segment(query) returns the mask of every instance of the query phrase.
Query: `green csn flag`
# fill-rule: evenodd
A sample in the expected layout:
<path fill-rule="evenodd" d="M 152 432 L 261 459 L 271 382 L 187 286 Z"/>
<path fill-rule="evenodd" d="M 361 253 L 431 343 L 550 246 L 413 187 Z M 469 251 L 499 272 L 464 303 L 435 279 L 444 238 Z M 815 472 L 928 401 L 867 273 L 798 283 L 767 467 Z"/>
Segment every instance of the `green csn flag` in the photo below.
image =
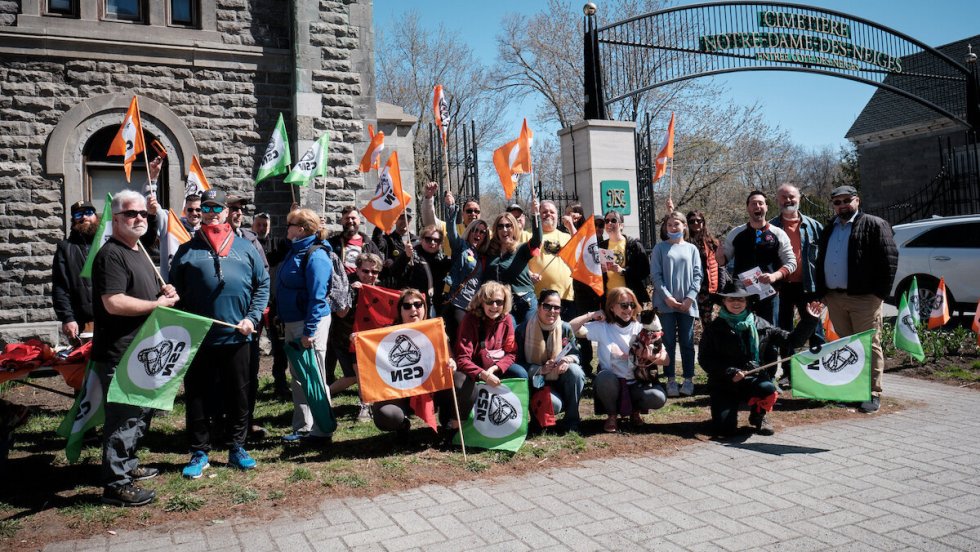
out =
<path fill-rule="evenodd" d="M 900 304 L 895 324 L 895 329 L 893 338 L 896 348 L 908 352 L 912 357 L 921 362 L 925 359 L 923 348 L 917 332 L 917 326 L 913 316 L 905 294 L 903 294 L 900 301 Z"/>
<path fill-rule="evenodd" d="M 100 223 L 80 274 L 81 277 L 91 279 L 94 259 L 104 243 L 108 240 L 112 233 L 112 216 L 111 205 L 112 195 L 107 192 Z"/>
<path fill-rule="evenodd" d="M 317 176 L 322 176 L 326 174 L 328 157 L 329 137 L 329 133 L 325 132 L 310 148 L 295 165 L 284 180 L 287 183 L 305 186 L 309 181 Z"/>
<path fill-rule="evenodd" d="M 871 400 L 871 374 L 872 336 L 876 330 L 872 329 L 827 343 L 807 351 L 800 352 L 791 357 L 791 376 L 793 387 L 792 393 L 794 397 L 846 402 L 858 402 Z"/>
<path fill-rule="evenodd" d="M 85 370 L 83 384 L 73 405 L 57 430 L 57 434 L 68 439 L 65 450 L 69 463 L 75 463 L 80 456 L 84 435 L 89 429 L 101 425 L 104 421 L 104 390 L 100 379 L 93 369 L 91 361 Z"/>
<path fill-rule="evenodd" d="M 182 379 L 212 324 L 213 320 L 166 307 L 158 307 L 153 310 L 136 335 L 120 361 L 109 387 L 108 401 L 164 410 L 171 410 Z"/>
<path fill-rule="evenodd" d="M 913 321 L 916 326 L 921 323 L 921 306 L 917 283 L 917 278 L 914 276 L 907 294 L 908 300 L 909 311 Z"/>
<path fill-rule="evenodd" d="M 262 181 L 269 177 L 288 173 L 291 162 L 291 157 L 286 129 L 282 113 L 280 113 L 279 118 L 259 167 L 255 182 L 256 185 Z"/>
<path fill-rule="evenodd" d="M 529 418 L 529 409 L 528 382 L 524 379 L 504 379 L 498 387 L 484 384 L 477 384 L 477 399 L 469 416 L 463 423 L 463 433 L 466 444 L 486 449 L 516 451 L 520 449 L 526 438 Z M 458 433 L 452 441 L 456 444 L 460 444 L 460 438 Z"/>
<path fill-rule="evenodd" d="M 326 388 L 321 376 L 315 350 L 311 348 L 304 348 L 297 342 L 290 342 L 284 347 L 287 357 L 295 369 L 294 373 L 300 386 L 307 398 L 307 403 L 316 425 L 323 433 L 330 434 L 336 430 L 337 424 Z"/>

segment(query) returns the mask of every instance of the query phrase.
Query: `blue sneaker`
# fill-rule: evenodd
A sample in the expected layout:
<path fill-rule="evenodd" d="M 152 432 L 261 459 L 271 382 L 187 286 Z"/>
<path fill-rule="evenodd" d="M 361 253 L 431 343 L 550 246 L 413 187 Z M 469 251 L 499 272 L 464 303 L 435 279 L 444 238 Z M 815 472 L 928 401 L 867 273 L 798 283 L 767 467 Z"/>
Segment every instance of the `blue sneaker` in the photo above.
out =
<path fill-rule="evenodd" d="M 255 468 L 256 462 L 243 447 L 238 447 L 230 450 L 229 455 L 228 464 L 242 470 L 247 470 Z"/>
<path fill-rule="evenodd" d="M 209 459 L 207 454 L 202 451 L 194 451 L 188 464 L 182 471 L 183 477 L 191 479 L 196 479 L 201 477 L 203 471 L 209 467 Z"/>
<path fill-rule="evenodd" d="M 304 432 L 294 432 L 284 436 L 281 438 L 284 443 L 288 443 L 295 444 L 301 442 L 308 434 Z"/>

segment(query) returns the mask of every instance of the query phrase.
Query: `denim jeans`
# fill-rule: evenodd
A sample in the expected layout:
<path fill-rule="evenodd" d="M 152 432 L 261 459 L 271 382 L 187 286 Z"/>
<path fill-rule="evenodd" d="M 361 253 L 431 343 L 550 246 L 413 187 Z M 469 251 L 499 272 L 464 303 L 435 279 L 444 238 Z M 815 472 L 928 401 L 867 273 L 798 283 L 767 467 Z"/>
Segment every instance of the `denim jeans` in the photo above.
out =
<path fill-rule="evenodd" d="M 694 334 L 693 330 L 694 318 L 686 313 L 674 312 L 664 312 L 658 314 L 662 324 L 664 333 L 663 342 L 668 354 L 668 364 L 662 368 L 667 380 L 675 378 L 675 351 L 679 335 L 683 378 L 688 379 L 693 378 L 695 371 L 695 356 L 693 340 Z"/>

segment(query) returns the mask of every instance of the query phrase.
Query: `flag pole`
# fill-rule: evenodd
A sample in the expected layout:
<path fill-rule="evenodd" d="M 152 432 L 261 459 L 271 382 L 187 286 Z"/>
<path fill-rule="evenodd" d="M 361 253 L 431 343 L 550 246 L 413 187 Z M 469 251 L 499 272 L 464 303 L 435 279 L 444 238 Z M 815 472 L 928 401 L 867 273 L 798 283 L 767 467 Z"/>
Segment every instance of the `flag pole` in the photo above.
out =
<path fill-rule="evenodd" d="M 151 190 L 151 194 L 154 198 L 156 195 L 156 189 L 153 185 L 152 179 L 150 175 L 150 170 L 147 152 L 147 147 L 145 143 L 145 136 L 143 132 L 142 125 L 142 118 L 140 115 L 140 127 L 138 130 L 140 134 L 143 138 L 143 152 L 144 162 L 148 180 L 147 187 Z"/>
<path fill-rule="evenodd" d="M 454 407 L 458 429 L 464 460 L 467 461 L 467 456 L 461 420 L 457 398 L 457 395 L 455 387 L 454 374 L 452 370 L 450 370 L 450 380 Z M 446 365 L 447 371 L 449 368 L 449 364 L 447 361 Z"/>
<path fill-rule="evenodd" d="M 445 175 L 446 190 L 452 192 L 449 168 L 448 157 L 448 137 L 440 131 L 442 139 L 443 168 Z"/>

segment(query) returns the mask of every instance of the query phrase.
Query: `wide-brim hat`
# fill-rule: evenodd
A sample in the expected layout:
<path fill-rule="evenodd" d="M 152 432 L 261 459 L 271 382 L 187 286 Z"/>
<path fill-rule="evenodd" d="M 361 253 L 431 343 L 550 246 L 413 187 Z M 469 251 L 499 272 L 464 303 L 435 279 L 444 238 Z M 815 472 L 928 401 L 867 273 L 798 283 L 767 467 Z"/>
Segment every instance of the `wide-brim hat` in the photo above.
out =
<path fill-rule="evenodd" d="M 720 303 L 725 297 L 736 298 L 743 298 L 750 299 L 758 297 L 756 293 L 747 291 L 744 287 L 740 286 L 736 281 L 730 279 L 725 285 L 714 294 Z"/>

